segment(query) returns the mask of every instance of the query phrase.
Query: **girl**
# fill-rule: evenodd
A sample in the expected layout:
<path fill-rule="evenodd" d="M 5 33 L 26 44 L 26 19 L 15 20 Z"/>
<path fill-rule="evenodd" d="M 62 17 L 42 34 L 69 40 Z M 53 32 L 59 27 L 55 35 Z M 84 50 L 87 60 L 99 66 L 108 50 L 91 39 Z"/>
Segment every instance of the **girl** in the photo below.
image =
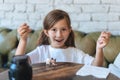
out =
<path fill-rule="evenodd" d="M 82 51 L 76 48 L 75 47 L 74 38 L 74 34 L 72 29 L 70 20 L 69 16 L 65 11 L 59 10 L 53 10 L 45 17 L 43 25 L 44 27 L 40 37 L 39 36 L 38 43 L 38 47 L 26 55 L 28 55 L 29 56 L 32 63 L 32 64 L 36 63 L 45 62 L 47 58 L 53 58 L 57 60 L 57 62 L 73 62 L 77 63 L 90 65 L 101 66 L 103 65 L 103 48 L 108 44 L 109 40 L 110 33 L 108 32 L 102 32 L 99 38 L 98 39 L 96 49 L 96 54 L 95 58 L 86 54 Z M 29 26 L 26 24 L 24 24 L 19 27 L 21 28 L 18 28 L 18 32 L 20 36 L 20 39 L 18 47 L 15 55 L 21 55 L 25 54 L 25 50 L 26 46 L 28 33 L 32 30 L 29 29 Z"/>

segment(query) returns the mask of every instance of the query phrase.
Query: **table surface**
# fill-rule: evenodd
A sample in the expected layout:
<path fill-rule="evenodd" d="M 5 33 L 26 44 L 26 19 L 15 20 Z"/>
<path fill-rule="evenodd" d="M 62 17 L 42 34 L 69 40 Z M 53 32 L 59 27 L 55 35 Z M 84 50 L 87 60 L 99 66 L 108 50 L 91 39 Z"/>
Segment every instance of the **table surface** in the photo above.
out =
<path fill-rule="evenodd" d="M 80 64 L 65 62 L 58 62 L 56 66 L 46 66 L 46 64 L 44 63 L 40 63 L 32 65 L 33 73 L 33 79 L 31 80 L 120 80 L 119 78 L 114 75 L 110 73 L 107 78 L 108 79 L 103 79 L 97 78 L 93 76 L 89 75 L 90 76 L 79 76 L 75 75 L 78 70 L 84 65 Z M 0 80 L 9 80 L 8 77 L 8 70 L 5 71 L 1 73 L 0 74 Z"/>

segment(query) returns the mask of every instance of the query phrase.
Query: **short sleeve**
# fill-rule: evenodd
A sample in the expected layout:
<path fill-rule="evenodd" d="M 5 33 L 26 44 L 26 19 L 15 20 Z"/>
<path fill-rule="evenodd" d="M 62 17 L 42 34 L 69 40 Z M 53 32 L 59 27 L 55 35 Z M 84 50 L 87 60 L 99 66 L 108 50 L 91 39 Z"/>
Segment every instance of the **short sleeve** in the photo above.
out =
<path fill-rule="evenodd" d="M 31 64 L 38 63 L 39 61 L 39 51 L 38 46 L 37 48 L 27 54 L 30 58 L 31 62 Z"/>
<path fill-rule="evenodd" d="M 89 65 L 91 65 L 94 59 L 93 57 L 87 54 L 86 53 L 83 57 L 83 60 L 84 64 Z"/>
<path fill-rule="evenodd" d="M 32 64 L 43 62 L 45 62 L 45 61 L 48 56 L 49 51 L 48 46 L 49 45 L 41 45 L 39 46 L 35 49 L 27 54 L 30 58 Z"/>
<path fill-rule="evenodd" d="M 87 65 L 91 65 L 94 59 L 95 58 L 91 56 L 86 53 L 85 54 L 82 50 L 76 49 L 76 54 L 77 62 L 83 64 Z"/>

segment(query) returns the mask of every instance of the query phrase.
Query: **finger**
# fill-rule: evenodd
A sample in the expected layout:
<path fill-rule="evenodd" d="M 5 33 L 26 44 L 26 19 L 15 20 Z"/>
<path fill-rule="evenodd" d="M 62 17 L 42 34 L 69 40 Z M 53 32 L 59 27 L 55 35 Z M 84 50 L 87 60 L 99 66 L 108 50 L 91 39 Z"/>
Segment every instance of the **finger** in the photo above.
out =
<path fill-rule="evenodd" d="M 106 45 L 109 41 L 109 37 L 108 39 L 106 38 L 101 38 L 97 41 L 100 43 L 106 43 Z"/>
<path fill-rule="evenodd" d="M 111 35 L 111 33 L 109 32 L 107 32 L 108 37 L 112 36 Z"/>
<path fill-rule="evenodd" d="M 28 32 L 30 33 L 32 31 L 29 27 Z"/>
<path fill-rule="evenodd" d="M 21 33 L 23 34 L 28 31 L 25 29 L 24 29 L 20 31 L 22 32 Z"/>
<path fill-rule="evenodd" d="M 29 33 L 30 32 L 29 28 L 23 28 L 19 30 L 18 31 L 19 35 L 24 35 L 22 34 Z"/>
<path fill-rule="evenodd" d="M 109 33 L 111 32 L 102 32 L 100 36 L 101 37 L 105 38 L 109 38 L 111 34 Z"/>
<path fill-rule="evenodd" d="M 109 32 L 104 32 L 104 34 L 110 37 L 111 33 Z"/>
<path fill-rule="evenodd" d="M 20 29 L 23 28 L 28 28 L 30 26 L 26 24 L 28 23 L 23 23 L 25 24 L 20 25 L 19 29 L 20 27 Z"/>
<path fill-rule="evenodd" d="M 25 31 L 27 31 L 28 28 L 29 30 L 29 26 L 25 23 L 18 28 L 18 32 L 22 32 L 20 31 L 25 32 L 21 30 L 26 29 Z"/>
<path fill-rule="evenodd" d="M 26 29 L 30 27 L 28 25 L 24 25 L 19 27 L 21 29 Z"/>
<path fill-rule="evenodd" d="M 24 23 L 20 26 L 26 26 L 27 24 L 28 23 Z"/>
<path fill-rule="evenodd" d="M 103 37 L 99 38 L 100 42 L 101 41 L 109 42 L 109 38 Z"/>
<path fill-rule="evenodd" d="M 28 34 L 28 32 L 26 31 L 22 33 L 21 36 L 27 36 Z"/>

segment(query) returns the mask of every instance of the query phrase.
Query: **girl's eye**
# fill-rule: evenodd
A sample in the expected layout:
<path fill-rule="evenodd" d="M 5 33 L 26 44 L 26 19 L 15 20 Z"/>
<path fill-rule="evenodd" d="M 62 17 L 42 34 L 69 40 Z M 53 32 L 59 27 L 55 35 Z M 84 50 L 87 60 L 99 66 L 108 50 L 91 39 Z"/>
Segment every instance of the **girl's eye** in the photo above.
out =
<path fill-rule="evenodd" d="M 66 31 L 68 29 L 63 28 L 65 29 L 62 29 L 62 31 Z"/>
<path fill-rule="evenodd" d="M 56 29 L 52 29 L 52 31 L 56 31 Z"/>

